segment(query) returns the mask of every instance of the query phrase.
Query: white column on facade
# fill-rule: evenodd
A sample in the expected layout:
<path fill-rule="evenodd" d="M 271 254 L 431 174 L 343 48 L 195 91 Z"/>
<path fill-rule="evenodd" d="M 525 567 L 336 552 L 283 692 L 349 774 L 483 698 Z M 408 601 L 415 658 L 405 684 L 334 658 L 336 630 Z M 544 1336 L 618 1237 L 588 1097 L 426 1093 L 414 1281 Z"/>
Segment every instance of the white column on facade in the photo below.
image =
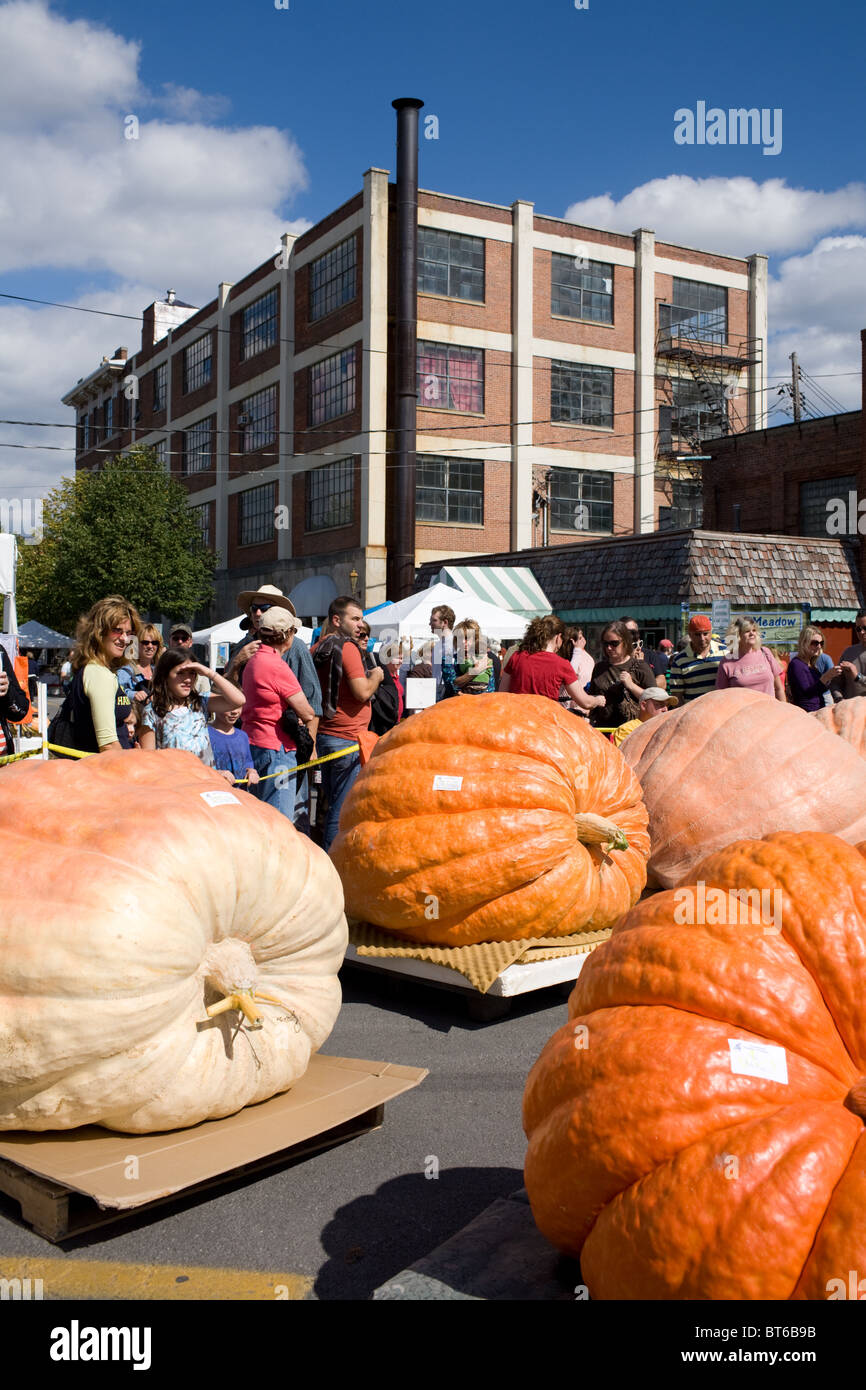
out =
<path fill-rule="evenodd" d="M 364 175 L 363 230 L 363 309 L 362 428 L 360 541 L 366 555 L 365 573 L 361 580 L 365 606 L 371 606 L 386 600 L 386 496 L 388 300 L 388 222 L 389 216 L 388 171 L 372 167 Z"/>
<path fill-rule="evenodd" d="M 634 409 L 634 533 L 640 534 L 654 531 L 655 452 L 656 428 L 655 353 L 656 326 L 655 321 L 655 232 L 639 228 L 634 234 L 635 248 L 634 321 L 635 358 Z"/>
<path fill-rule="evenodd" d="M 297 234 L 285 233 L 281 237 L 281 250 L 275 261 L 280 267 L 280 302 L 279 333 L 280 343 L 279 392 L 278 505 L 286 507 L 288 524 L 277 529 L 277 553 L 279 561 L 288 560 L 292 556 L 294 446 L 295 274 L 292 251 L 297 238 Z"/>
<path fill-rule="evenodd" d="M 749 272 L 749 300 L 748 304 L 749 338 L 755 340 L 760 360 L 749 366 L 748 373 L 748 429 L 764 429 L 766 422 L 767 378 L 768 288 L 768 257 L 763 254 L 754 254 L 748 258 Z"/>
<path fill-rule="evenodd" d="M 231 443 L 229 432 L 230 342 L 229 329 L 230 323 L 228 299 L 232 285 L 222 281 L 218 286 L 217 305 L 217 382 L 215 462 L 215 510 L 214 545 L 221 558 L 221 570 L 228 567 L 228 505 L 227 496 Z"/>
<path fill-rule="evenodd" d="M 534 334 L 533 305 L 533 282 L 534 260 L 533 231 L 534 203 L 518 199 L 512 205 L 512 411 L 510 535 L 513 551 L 532 547 L 532 469 L 534 374 L 533 344 Z"/>

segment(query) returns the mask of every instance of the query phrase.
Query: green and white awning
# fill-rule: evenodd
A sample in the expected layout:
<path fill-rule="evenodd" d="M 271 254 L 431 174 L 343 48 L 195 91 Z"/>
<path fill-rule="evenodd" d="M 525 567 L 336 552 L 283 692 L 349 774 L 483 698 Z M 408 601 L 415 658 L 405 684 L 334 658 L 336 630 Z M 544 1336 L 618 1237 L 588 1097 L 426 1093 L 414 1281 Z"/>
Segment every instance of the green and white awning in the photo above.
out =
<path fill-rule="evenodd" d="M 530 619 L 552 612 L 549 600 L 528 567 L 495 566 L 449 566 L 442 569 L 436 578 L 436 582 L 444 583 L 499 607 Z"/>

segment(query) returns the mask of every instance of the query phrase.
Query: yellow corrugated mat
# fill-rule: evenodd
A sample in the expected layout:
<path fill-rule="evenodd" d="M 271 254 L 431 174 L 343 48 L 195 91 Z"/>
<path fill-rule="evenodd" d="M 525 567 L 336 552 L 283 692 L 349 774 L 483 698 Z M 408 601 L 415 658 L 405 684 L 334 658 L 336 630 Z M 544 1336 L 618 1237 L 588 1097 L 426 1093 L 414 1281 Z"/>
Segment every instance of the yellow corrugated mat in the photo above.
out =
<path fill-rule="evenodd" d="M 496 979 L 511 965 L 587 953 L 609 938 L 611 929 L 579 933 L 568 936 L 539 938 L 518 941 L 482 943 L 457 947 L 434 946 L 415 943 L 367 923 L 349 918 L 349 940 L 360 956 L 384 958 L 391 957 L 412 958 L 453 969 L 464 975 L 479 992 L 485 993 Z"/>

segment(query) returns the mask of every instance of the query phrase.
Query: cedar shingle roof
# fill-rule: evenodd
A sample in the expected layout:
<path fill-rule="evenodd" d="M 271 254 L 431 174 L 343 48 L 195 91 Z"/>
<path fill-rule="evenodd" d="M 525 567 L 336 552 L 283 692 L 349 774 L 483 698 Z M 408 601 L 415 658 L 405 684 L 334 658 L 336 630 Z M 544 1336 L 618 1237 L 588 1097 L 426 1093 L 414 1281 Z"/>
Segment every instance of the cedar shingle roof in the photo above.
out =
<path fill-rule="evenodd" d="M 556 611 L 587 608 L 671 605 L 689 601 L 692 607 L 710 604 L 715 599 L 728 599 L 736 605 L 798 605 L 805 602 L 818 609 L 857 608 L 864 606 L 855 543 L 838 539 L 679 530 L 549 547 L 428 562 L 420 567 L 415 589 L 422 590 L 445 564 L 529 566 Z"/>

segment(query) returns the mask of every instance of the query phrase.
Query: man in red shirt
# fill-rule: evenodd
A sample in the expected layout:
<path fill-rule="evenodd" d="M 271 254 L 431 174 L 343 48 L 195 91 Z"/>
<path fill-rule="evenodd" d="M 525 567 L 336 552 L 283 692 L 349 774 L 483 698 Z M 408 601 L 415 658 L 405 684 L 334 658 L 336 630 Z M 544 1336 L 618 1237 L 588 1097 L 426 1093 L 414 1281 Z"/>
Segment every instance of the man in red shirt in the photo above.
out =
<path fill-rule="evenodd" d="M 362 632 L 363 614 L 360 604 L 353 597 L 343 596 L 332 600 L 319 642 L 312 650 L 322 690 L 323 715 L 319 722 L 316 741 L 318 756 L 341 751 L 358 742 L 358 736 L 369 729 L 372 697 L 384 678 L 384 671 L 378 666 L 367 675 L 358 642 Z M 323 834 L 323 848 L 327 851 L 337 833 L 341 807 L 360 770 L 360 753 L 356 751 L 323 764 L 323 785 L 328 798 L 328 812 Z"/>

